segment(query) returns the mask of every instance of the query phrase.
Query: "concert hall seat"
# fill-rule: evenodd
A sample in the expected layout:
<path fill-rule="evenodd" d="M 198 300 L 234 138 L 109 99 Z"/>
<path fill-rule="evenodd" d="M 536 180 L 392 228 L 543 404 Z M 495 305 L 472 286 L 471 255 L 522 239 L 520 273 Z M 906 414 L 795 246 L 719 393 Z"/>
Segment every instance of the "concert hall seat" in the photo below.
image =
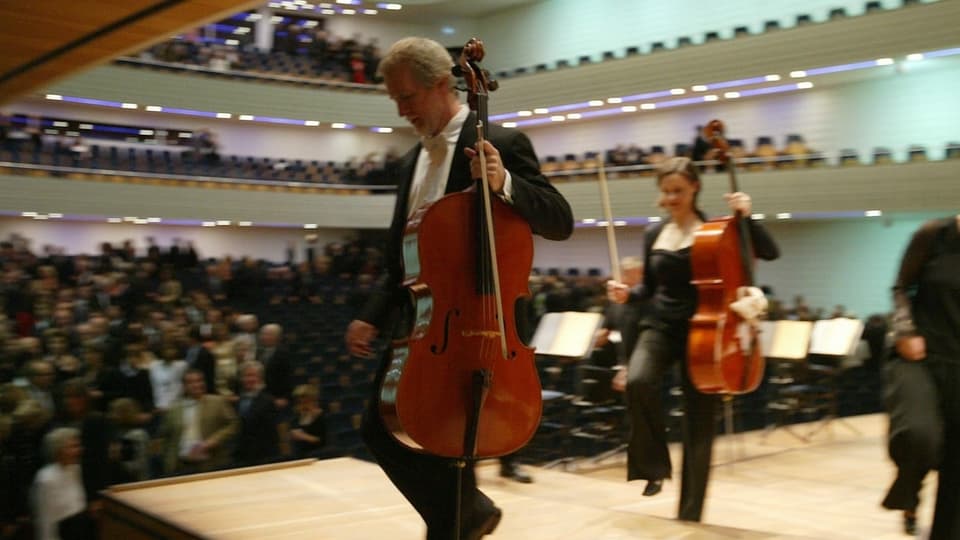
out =
<path fill-rule="evenodd" d="M 911 162 L 920 162 L 927 161 L 927 156 L 925 147 L 918 145 L 911 145 L 908 150 L 908 160 Z"/>
<path fill-rule="evenodd" d="M 893 162 L 892 157 L 892 152 L 888 148 L 881 147 L 874 148 L 873 155 L 873 165 L 880 165 L 889 164 Z"/>
<path fill-rule="evenodd" d="M 719 32 L 713 31 L 709 31 L 705 33 L 704 42 L 705 43 L 721 40 Z"/>
<path fill-rule="evenodd" d="M 780 25 L 779 21 L 775 20 L 769 20 L 764 23 L 764 32 L 776 31 L 780 29 Z"/>
<path fill-rule="evenodd" d="M 804 26 L 813 23 L 812 17 L 808 14 L 800 14 L 796 16 L 796 26 Z"/>
<path fill-rule="evenodd" d="M 569 68 L 570 66 L 569 60 L 563 59 L 556 61 L 556 68 L 558 69 Z"/>
<path fill-rule="evenodd" d="M 753 156 L 760 159 L 750 165 L 749 170 L 759 170 L 775 168 L 778 164 L 777 160 L 778 152 L 773 143 L 773 138 L 768 136 L 761 136 L 757 138 L 755 150 Z"/>
<path fill-rule="evenodd" d="M 860 163 L 857 151 L 854 149 L 843 149 L 840 153 L 839 164 L 842 166 L 855 166 L 860 164 Z"/>
<path fill-rule="evenodd" d="M 738 26 L 734 28 L 733 33 L 735 38 L 738 37 L 746 36 L 750 35 L 749 28 L 745 26 Z"/>
<path fill-rule="evenodd" d="M 953 159 L 960 158 L 960 142 L 950 142 L 946 144 L 945 153 L 945 159 Z"/>
<path fill-rule="evenodd" d="M 666 50 L 666 47 L 664 43 L 660 41 L 656 41 L 658 42 L 653 42 L 651 45 L 651 53 Z"/>
<path fill-rule="evenodd" d="M 625 55 L 628 56 L 634 56 L 640 54 L 640 52 L 639 47 L 635 46 L 631 46 L 626 48 Z"/>
<path fill-rule="evenodd" d="M 615 60 L 616 58 L 616 54 L 612 51 L 604 51 L 602 54 L 602 58 L 604 61 Z"/>
<path fill-rule="evenodd" d="M 872 13 L 882 11 L 883 7 L 881 2 L 876 0 L 872 0 L 865 3 L 865 13 Z"/>
<path fill-rule="evenodd" d="M 847 16 L 846 10 L 843 8 L 835 8 L 830 10 L 828 17 L 828 20 L 836 20 L 844 18 Z"/>
<path fill-rule="evenodd" d="M 677 39 L 677 48 L 680 48 L 692 45 L 693 43 L 692 39 L 688 36 L 682 36 Z"/>

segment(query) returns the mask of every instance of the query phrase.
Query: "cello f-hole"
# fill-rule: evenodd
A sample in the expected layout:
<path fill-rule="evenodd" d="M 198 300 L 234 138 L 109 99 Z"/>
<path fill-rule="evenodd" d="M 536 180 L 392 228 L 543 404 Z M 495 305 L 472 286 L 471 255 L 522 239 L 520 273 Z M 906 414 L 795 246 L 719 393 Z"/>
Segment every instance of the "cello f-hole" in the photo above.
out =
<path fill-rule="evenodd" d="M 435 344 L 430 347 L 431 352 L 435 354 L 443 354 L 447 349 L 449 342 L 449 338 L 451 319 L 452 316 L 459 316 L 461 312 L 457 309 L 453 309 L 447 313 L 444 319 L 443 340 L 439 347 Z"/>

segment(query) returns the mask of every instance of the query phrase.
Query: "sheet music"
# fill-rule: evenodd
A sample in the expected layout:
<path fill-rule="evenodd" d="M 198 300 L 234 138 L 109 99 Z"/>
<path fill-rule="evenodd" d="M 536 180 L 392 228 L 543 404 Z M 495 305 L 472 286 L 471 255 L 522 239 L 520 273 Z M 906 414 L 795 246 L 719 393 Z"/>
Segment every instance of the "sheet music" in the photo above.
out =
<path fill-rule="evenodd" d="M 813 323 L 806 321 L 782 320 L 771 322 L 769 326 L 764 327 L 770 332 L 768 348 L 765 352 L 765 356 L 769 358 L 800 360 L 806 357 L 810 343 Z"/>
<path fill-rule="evenodd" d="M 839 318 L 824 320 L 819 320 L 814 323 L 810 343 L 810 353 L 815 354 L 847 357 L 854 353 L 863 331 L 863 322 L 857 319 Z"/>
<path fill-rule="evenodd" d="M 554 312 L 543 315 L 531 342 L 531 346 L 536 349 L 536 354 L 576 358 L 582 358 L 588 355 L 592 349 L 595 334 L 602 324 L 603 320 L 603 315 L 599 313 L 585 312 Z"/>

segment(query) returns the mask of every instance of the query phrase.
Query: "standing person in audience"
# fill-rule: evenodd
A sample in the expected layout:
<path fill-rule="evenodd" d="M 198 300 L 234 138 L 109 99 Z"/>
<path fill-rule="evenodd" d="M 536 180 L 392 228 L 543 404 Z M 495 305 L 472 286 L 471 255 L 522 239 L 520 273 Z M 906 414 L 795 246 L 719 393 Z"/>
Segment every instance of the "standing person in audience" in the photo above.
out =
<path fill-rule="evenodd" d="M 278 413 L 274 398 L 264 387 L 264 366 L 258 362 L 252 361 L 243 364 L 240 368 L 240 375 L 242 391 L 237 402 L 237 411 L 239 419 L 239 429 L 234 453 L 235 463 L 240 466 L 260 465 L 271 462 L 279 456 Z"/>
<path fill-rule="evenodd" d="M 288 352 L 282 343 L 282 327 L 277 324 L 265 324 L 260 332 L 259 347 L 257 354 L 257 359 L 264 367 L 266 389 L 275 399 L 277 408 L 282 410 L 288 406 L 293 384 L 293 371 Z"/>
<path fill-rule="evenodd" d="M 227 466 L 230 461 L 231 444 L 238 430 L 238 420 L 233 407 L 221 396 L 207 393 L 203 372 L 188 368 L 183 377 L 184 397 L 176 401 L 164 417 L 157 436 L 163 441 L 165 473 L 170 474 L 185 474 L 215 470 Z"/>
<path fill-rule="evenodd" d="M 960 412 L 960 271 L 960 215 L 925 223 L 913 236 L 904 254 L 893 290 L 895 306 L 893 322 L 896 352 L 903 361 L 920 363 L 925 366 L 936 390 L 936 400 L 942 420 L 942 441 L 937 449 L 937 425 L 931 426 L 929 417 L 919 426 L 923 429 L 907 433 L 925 444 L 911 445 L 911 436 L 898 441 L 895 433 L 891 433 L 890 451 L 900 468 L 898 482 L 906 475 L 905 493 L 898 493 L 896 482 L 884 506 L 911 511 L 925 472 L 941 457 L 934 519 L 929 538 L 933 540 L 954 540 L 960 537 Z M 929 411 L 928 393 L 922 392 L 924 400 L 899 404 L 904 408 L 927 410 L 929 416 L 935 416 L 935 411 Z M 911 514 L 905 514 L 905 525 L 909 526 Z M 895 418 L 896 408 L 890 415 Z"/>
<path fill-rule="evenodd" d="M 84 491 L 80 461 L 83 451 L 80 440 L 80 433 L 76 428 L 56 428 L 44 437 L 44 445 L 49 464 L 39 470 L 33 483 L 31 497 L 37 540 L 93 540 L 97 537 L 95 523 L 89 509 Z"/>
<path fill-rule="evenodd" d="M 378 66 L 399 115 L 406 118 L 423 140 L 410 151 L 394 172 L 399 188 L 387 248 L 388 277 L 379 290 L 373 292 L 357 319 L 350 323 L 345 339 L 350 352 L 357 357 L 373 355 L 372 341 L 381 331 L 387 340 L 404 332 L 403 319 L 410 320 L 409 295 L 401 284 L 403 232 L 408 217 L 423 205 L 437 200 L 444 194 L 467 190 L 481 174 L 476 145 L 475 116 L 458 100 L 451 71 L 454 63 L 446 49 L 435 41 L 422 38 L 404 38 L 393 45 Z M 450 460 L 409 450 L 396 441 L 388 432 L 379 413 L 379 388 L 391 359 L 388 351 L 382 358 L 362 430 L 365 441 L 381 467 L 427 523 L 427 538 L 449 540 L 455 524 L 458 474 Z M 491 190 L 529 223 L 533 232 L 551 240 L 564 240 L 572 234 L 573 220 L 569 204 L 539 171 L 539 162 L 528 138 L 520 132 L 489 125 L 489 137 L 483 144 Z M 494 531 L 502 512 L 477 487 L 473 464 L 469 464 L 462 470 L 460 537 L 474 540 Z M 465 271 L 451 267 L 450 272 Z"/>
<path fill-rule="evenodd" d="M 671 477 L 672 473 L 666 435 L 665 414 L 661 397 L 661 386 L 670 369 L 679 364 L 684 398 L 683 437 L 683 460 L 678 519 L 698 522 L 701 518 L 709 475 L 718 396 L 700 393 L 692 384 L 687 374 L 687 342 L 690 320 L 698 306 L 697 288 L 691 284 L 692 268 L 690 253 L 695 230 L 708 219 L 696 204 L 702 186 L 697 169 L 689 158 L 670 158 L 659 165 L 657 179 L 660 206 L 669 213 L 668 218 L 648 228 L 644 238 L 644 274 L 642 283 L 631 288 L 624 283 L 610 282 L 608 292 L 615 302 L 649 302 L 649 311 L 640 322 L 640 334 L 628 366 L 626 389 L 631 428 L 628 450 L 628 480 L 646 479 L 644 495 L 651 496 L 661 492 L 663 480 Z M 767 260 L 776 259 L 780 253 L 772 238 L 760 224 L 751 219 L 751 199 L 746 193 L 738 192 L 724 195 L 730 210 L 744 216 L 751 231 L 755 256 Z"/>

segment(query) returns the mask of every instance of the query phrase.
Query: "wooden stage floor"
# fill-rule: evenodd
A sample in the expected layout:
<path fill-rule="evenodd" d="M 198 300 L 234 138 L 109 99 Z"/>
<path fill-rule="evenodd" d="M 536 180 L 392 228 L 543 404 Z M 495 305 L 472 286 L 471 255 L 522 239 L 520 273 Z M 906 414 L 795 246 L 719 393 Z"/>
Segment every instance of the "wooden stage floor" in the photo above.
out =
<path fill-rule="evenodd" d="M 501 540 L 740 539 L 902 539 L 899 514 L 880 509 L 879 502 L 894 472 L 884 449 L 885 416 L 869 415 L 833 423 L 806 443 L 779 429 L 763 438 L 759 432 L 717 439 L 715 462 L 703 525 L 671 520 L 676 510 L 678 482 L 668 482 L 658 497 L 641 497 L 644 482 L 626 483 L 622 456 L 599 463 L 581 460 L 571 472 L 528 467 L 536 482 L 527 486 L 499 478 L 495 460 L 478 466 L 481 488 L 504 509 L 504 517 L 492 538 Z M 423 523 L 374 464 L 347 458 L 287 466 L 249 474 L 230 473 L 214 478 L 195 477 L 130 485 L 113 492 L 112 498 L 164 519 L 203 538 L 242 539 L 418 540 L 424 537 Z M 922 528 L 929 527 L 934 475 L 927 483 L 920 519 Z M 680 462 L 673 447 L 676 470 Z"/>

